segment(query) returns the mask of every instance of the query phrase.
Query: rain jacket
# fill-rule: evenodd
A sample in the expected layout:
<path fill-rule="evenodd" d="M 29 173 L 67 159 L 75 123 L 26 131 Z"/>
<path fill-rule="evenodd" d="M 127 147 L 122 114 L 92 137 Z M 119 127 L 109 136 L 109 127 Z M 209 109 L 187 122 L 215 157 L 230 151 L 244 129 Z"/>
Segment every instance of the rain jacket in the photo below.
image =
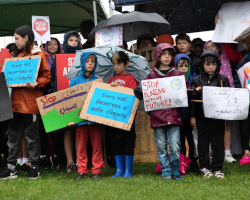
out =
<path fill-rule="evenodd" d="M 176 124 L 177 125 L 182 125 L 181 108 L 167 108 L 169 109 L 156 110 L 152 111 L 151 116 L 151 126 L 152 128 L 157 127 Z M 165 75 L 158 70 L 155 65 L 154 71 L 149 74 L 145 79 L 145 80 L 150 79 L 162 78 L 174 76 L 180 76 L 184 74 L 178 70 L 174 68 L 170 69 L 170 71 Z M 158 60 L 158 58 L 162 53 L 164 49 L 172 48 L 175 51 L 174 47 L 171 45 L 167 43 L 163 43 L 159 45 L 158 45 L 156 49 L 156 60 Z M 143 99 L 142 89 L 141 82 L 140 85 L 135 88 L 134 91 L 136 97 L 141 100 Z M 188 80 L 186 78 L 186 82 L 187 88 L 191 88 Z"/>
<path fill-rule="evenodd" d="M 88 56 L 91 55 L 91 54 L 97 56 L 93 53 L 91 52 L 87 52 L 83 54 L 82 53 L 81 60 L 81 66 L 82 70 L 80 71 L 80 75 L 77 76 L 70 81 L 69 88 L 79 84 L 87 83 L 88 82 L 98 79 L 98 78 L 99 77 L 95 76 L 95 72 L 97 65 L 97 59 L 96 57 L 95 67 L 92 74 L 91 74 L 89 78 L 85 76 L 84 71 L 85 73 L 85 62 Z M 95 122 L 87 121 L 88 120 L 81 122 L 75 125 L 78 126 L 86 124 L 92 124 Z"/>
<path fill-rule="evenodd" d="M 221 65 L 220 59 L 217 53 L 213 50 L 206 50 L 201 54 L 199 62 L 199 66 L 201 71 L 201 74 L 194 78 L 191 85 L 195 88 L 199 86 L 208 86 L 221 87 L 221 81 L 222 79 L 223 87 L 230 87 L 229 81 L 227 77 L 223 75 L 219 74 Z M 204 71 L 203 60 L 209 56 L 213 57 L 216 59 L 217 67 L 215 72 L 209 81 L 209 75 Z M 204 118 L 203 103 L 201 102 L 191 102 L 190 109 L 190 117 L 200 118 Z M 202 100 L 202 90 L 198 91 L 194 90 L 194 95 L 193 93 L 192 99 L 198 100 Z"/>
<path fill-rule="evenodd" d="M 63 46 L 63 50 L 65 54 L 74 53 L 76 53 L 76 50 L 80 50 L 81 49 L 80 44 L 80 35 L 75 31 L 69 31 L 65 33 L 64 38 Z M 50 93 L 58 92 L 57 91 L 57 81 L 56 64 L 56 57 L 55 57 L 51 66 L 51 82 Z M 78 46 L 76 47 L 72 47 L 67 44 L 68 36 L 73 33 L 76 33 L 78 36 Z"/>
<path fill-rule="evenodd" d="M 32 44 L 29 49 L 30 49 L 30 53 L 26 53 L 25 49 L 20 53 L 19 53 L 17 57 L 22 57 L 34 55 L 40 55 L 42 56 L 39 69 L 38 76 L 36 81 L 37 85 L 35 89 L 31 89 L 24 87 L 20 87 L 12 88 L 11 100 L 13 113 L 14 112 L 29 114 L 39 114 L 39 110 L 37 105 L 36 98 L 43 96 L 43 88 L 50 82 L 51 76 L 47 63 L 47 58 L 48 54 L 40 49 L 40 48 Z"/>

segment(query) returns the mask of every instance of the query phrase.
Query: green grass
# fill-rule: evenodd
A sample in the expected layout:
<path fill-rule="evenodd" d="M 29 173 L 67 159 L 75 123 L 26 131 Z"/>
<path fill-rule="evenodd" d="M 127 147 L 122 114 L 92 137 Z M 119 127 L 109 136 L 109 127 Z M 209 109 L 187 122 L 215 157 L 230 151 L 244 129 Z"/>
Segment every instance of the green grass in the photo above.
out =
<path fill-rule="evenodd" d="M 184 175 L 182 181 L 163 181 L 160 174 L 154 172 L 156 163 L 146 164 L 134 164 L 133 168 L 134 176 L 130 179 L 125 179 L 121 178 L 115 179 L 109 177 L 115 173 L 115 169 L 109 167 L 102 169 L 103 175 L 101 180 L 92 180 L 91 173 L 83 180 L 75 181 L 74 178 L 78 175 L 75 173 L 66 173 L 66 166 L 60 168 L 60 170 L 41 170 L 41 176 L 35 180 L 29 180 L 25 178 L 25 172 L 18 172 L 19 177 L 17 179 L 9 180 L 0 180 L 0 199 L 85 199 L 249 199 L 250 197 L 250 165 L 239 166 L 239 162 L 231 164 L 225 163 L 224 166 L 225 180 L 218 180 L 214 177 L 206 179 L 201 176 L 192 175 L 191 173 Z M 0 167 L 3 169 L 5 164 L 3 163 Z"/>

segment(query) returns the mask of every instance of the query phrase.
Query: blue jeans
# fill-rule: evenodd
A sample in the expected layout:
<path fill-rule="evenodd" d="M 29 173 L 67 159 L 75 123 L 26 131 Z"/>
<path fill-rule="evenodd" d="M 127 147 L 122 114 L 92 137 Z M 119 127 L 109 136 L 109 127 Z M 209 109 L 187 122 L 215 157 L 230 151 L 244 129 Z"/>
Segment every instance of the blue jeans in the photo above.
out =
<path fill-rule="evenodd" d="M 156 127 L 154 129 L 154 134 L 157 150 L 157 154 L 159 161 L 161 165 L 161 171 L 163 172 L 167 170 L 179 170 L 179 160 L 181 143 L 180 140 L 180 126 L 176 125 L 166 125 L 168 126 Z M 167 151 L 167 138 L 168 136 L 168 141 L 170 153 L 170 160 L 169 162 L 169 157 Z"/>

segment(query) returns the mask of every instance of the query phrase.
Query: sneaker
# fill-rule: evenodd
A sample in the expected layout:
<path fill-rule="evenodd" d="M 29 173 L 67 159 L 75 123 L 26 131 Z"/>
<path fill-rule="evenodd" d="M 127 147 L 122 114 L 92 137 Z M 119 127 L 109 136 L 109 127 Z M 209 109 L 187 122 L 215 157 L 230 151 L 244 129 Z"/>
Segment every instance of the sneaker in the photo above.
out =
<path fill-rule="evenodd" d="M 204 168 L 202 168 L 201 171 L 203 175 L 203 177 L 208 178 L 212 177 L 213 176 L 213 172 L 212 174 L 211 170 Z"/>
<path fill-rule="evenodd" d="M 31 166 L 31 167 L 25 177 L 29 179 L 36 179 L 40 176 L 40 172 L 36 166 Z"/>
<path fill-rule="evenodd" d="M 45 169 L 48 169 L 47 158 L 45 157 L 43 157 L 39 160 L 41 160 L 41 165 L 40 166 Z"/>
<path fill-rule="evenodd" d="M 85 174 L 81 172 L 82 173 L 78 173 L 78 176 L 74 179 L 76 180 L 80 180 L 86 178 L 86 174 Z"/>
<path fill-rule="evenodd" d="M 13 171 L 7 167 L 0 173 L 0 179 L 11 179 L 19 177 L 17 175 L 17 170 Z"/>
<path fill-rule="evenodd" d="M 76 172 L 77 168 L 76 170 L 76 166 L 75 163 L 72 162 L 68 164 L 67 167 L 67 171 L 68 173 L 72 172 Z"/>
<path fill-rule="evenodd" d="M 163 180 L 172 180 L 172 174 L 170 170 L 167 170 L 163 172 L 162 175 Z"/>
<path fill-rule="evenodd" d="M 52 169 L 56 168 L 59 169 L 58 164 L 58 158 L 54 156 L 51 156 L 50 159 L 51 163 L 51 167 Z"/>
<path fill-rule="evenodd" d="M 233 157 L 231 153 L 226 153 L 224 158 L 224 162 L 225 161 L 229 163 L 232 163 L 237 161 L 233 158 Z"/>
<path fill-rule="evenodd" d="M 101 174 L 95 173 L 94 173 L 92 177 L 92 179 L 97 180 L 97 179 L 101 179 Z"/>
<path fill-rule="evenodd" d="M 24 164 L 22 165 L 21 165 L 19 169 L 20 171 L 24 171 L 28 172 L 30 169 L 30 165 L 28 164 Z"/>
<path fill-rule="evenodd" d="M 224 179 L 224 173 L 220 170 L 214 172 L 214 176 L 219 179 Z"/>
<path fill-rule="evenodd" d="M 21 170 L 21 166 L 18 162 L 16 165 L 16 171 L 20 171 Z"/>
<path fill-rule="evenodd" d="M 182 176 L 180 175 L 179 170 L 173 170 L 172 174 L 172 178 L 175 180 L 182 180 Z"/>

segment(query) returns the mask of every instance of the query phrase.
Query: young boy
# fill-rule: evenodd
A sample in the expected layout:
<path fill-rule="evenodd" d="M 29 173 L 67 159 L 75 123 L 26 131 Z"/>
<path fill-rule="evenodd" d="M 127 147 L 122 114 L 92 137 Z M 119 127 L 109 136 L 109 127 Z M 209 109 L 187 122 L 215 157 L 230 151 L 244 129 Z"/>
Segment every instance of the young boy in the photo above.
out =
<path fill-rule="evenodd" d="M 193 102 L 192 101 L 190 111 L 190 122 L 193 127 L 197 127 L 198 131 L 198 147 L 200 167 L 204 177 L 209 178 L 214 175 L 211 171 L 211 167 L 215 177 L 219 179 L 224 179 L 224 174 L 222 171 L 224 159 L 224 121 L 222 120 L 206 118 L 204 117 L 203 108 L 203 103 Z M 193 79 L 192 86 L 196 88 L 193 95 L 193 99 L 202 100 L 201 86 L 208 86 L 221 87 L 221 80 L 224 87 L 230 87 L 229 81 L 226 76 L 219 74 L 221 63 L 218 54 L 213 50 L 205 50 L 201 55 L 199 64 L 201 72 L 201 74 Z M 213 152 L 212 166 L 210 165 L 209 152 L 209 142 L 211 145 Z"/>
<path fill-rule="evenodd" d="M 101 166 L 103 161 L 102 144 L 102 136 L 103 126 L 100 124 L 98 124 L 87 120 L 76 124 L 76 138 L 77 142 L 78 168 L 78 176 L 74 179 L 77 180 L 84 179 L 88 173 L 87 162 L 88 159 L 87 154 L 87 147 L 88 137 L 90 137 L 91 143 L 93 149 L 92 160 L 93 167 L 92 168 L 92 179 L 101 179 Z M 76 85 L 92 81 L 96 79 L 95 72 L 97 64 L 97 59 L 95 54 L 90 52 L 86 52 L 81 57 L 81 66 L 82 70 L 80 73 L 80 75 L 71 80 L 69 87 L 72 87 Z M 74 126 L 75 124 L 74 122 L 70 122 L 67 126 Z"/>
<path fill-rule="evenodd" d="M 186 34 L 178 34 L 176 38 L 176 45 L 178 52 L 179 53 L 183 53 L 187 55 L 191 58 L 193 64 L 193 68 L 194 68 L 196 74 L 198 75 L 200 74 L 198 66 L 198 57 L 197 57 L 195 52 L 191 50 L 190 49 L 191 45 L 191 41 L 189 36 Z"/>
<path fill-rule="evenodd" d="M 116 174 L 111 178 L 116 178 L 122 176 L 125 178 L 131 178 L 133 173 L 132 172 L 133 158 L 134 154 L 135 142 L 136 135 L 135 134 L 135 124 L 133 124 L 130 131 L 121 130 L 117 128 L 109 127 L 110 132 L 112 141 L 112 148 L 115 156 L 116 168 Z M 133 75 L 126 72 L 126 68 L 128 67 L 129 63 L 129 59 L 127 54 L 122 51 L 116 51 L 113 55 L 111 60 L 113 64 L 113 68 L 115 72 L 115 76 L 110 78 L 108 82 L 113 86 L 120 86 L 127 87 L 133 89 L 137 86 L 139 82 L 135 79 Z M 124 159 L 125 161 L 125 173 L 124 170 Z"/>

